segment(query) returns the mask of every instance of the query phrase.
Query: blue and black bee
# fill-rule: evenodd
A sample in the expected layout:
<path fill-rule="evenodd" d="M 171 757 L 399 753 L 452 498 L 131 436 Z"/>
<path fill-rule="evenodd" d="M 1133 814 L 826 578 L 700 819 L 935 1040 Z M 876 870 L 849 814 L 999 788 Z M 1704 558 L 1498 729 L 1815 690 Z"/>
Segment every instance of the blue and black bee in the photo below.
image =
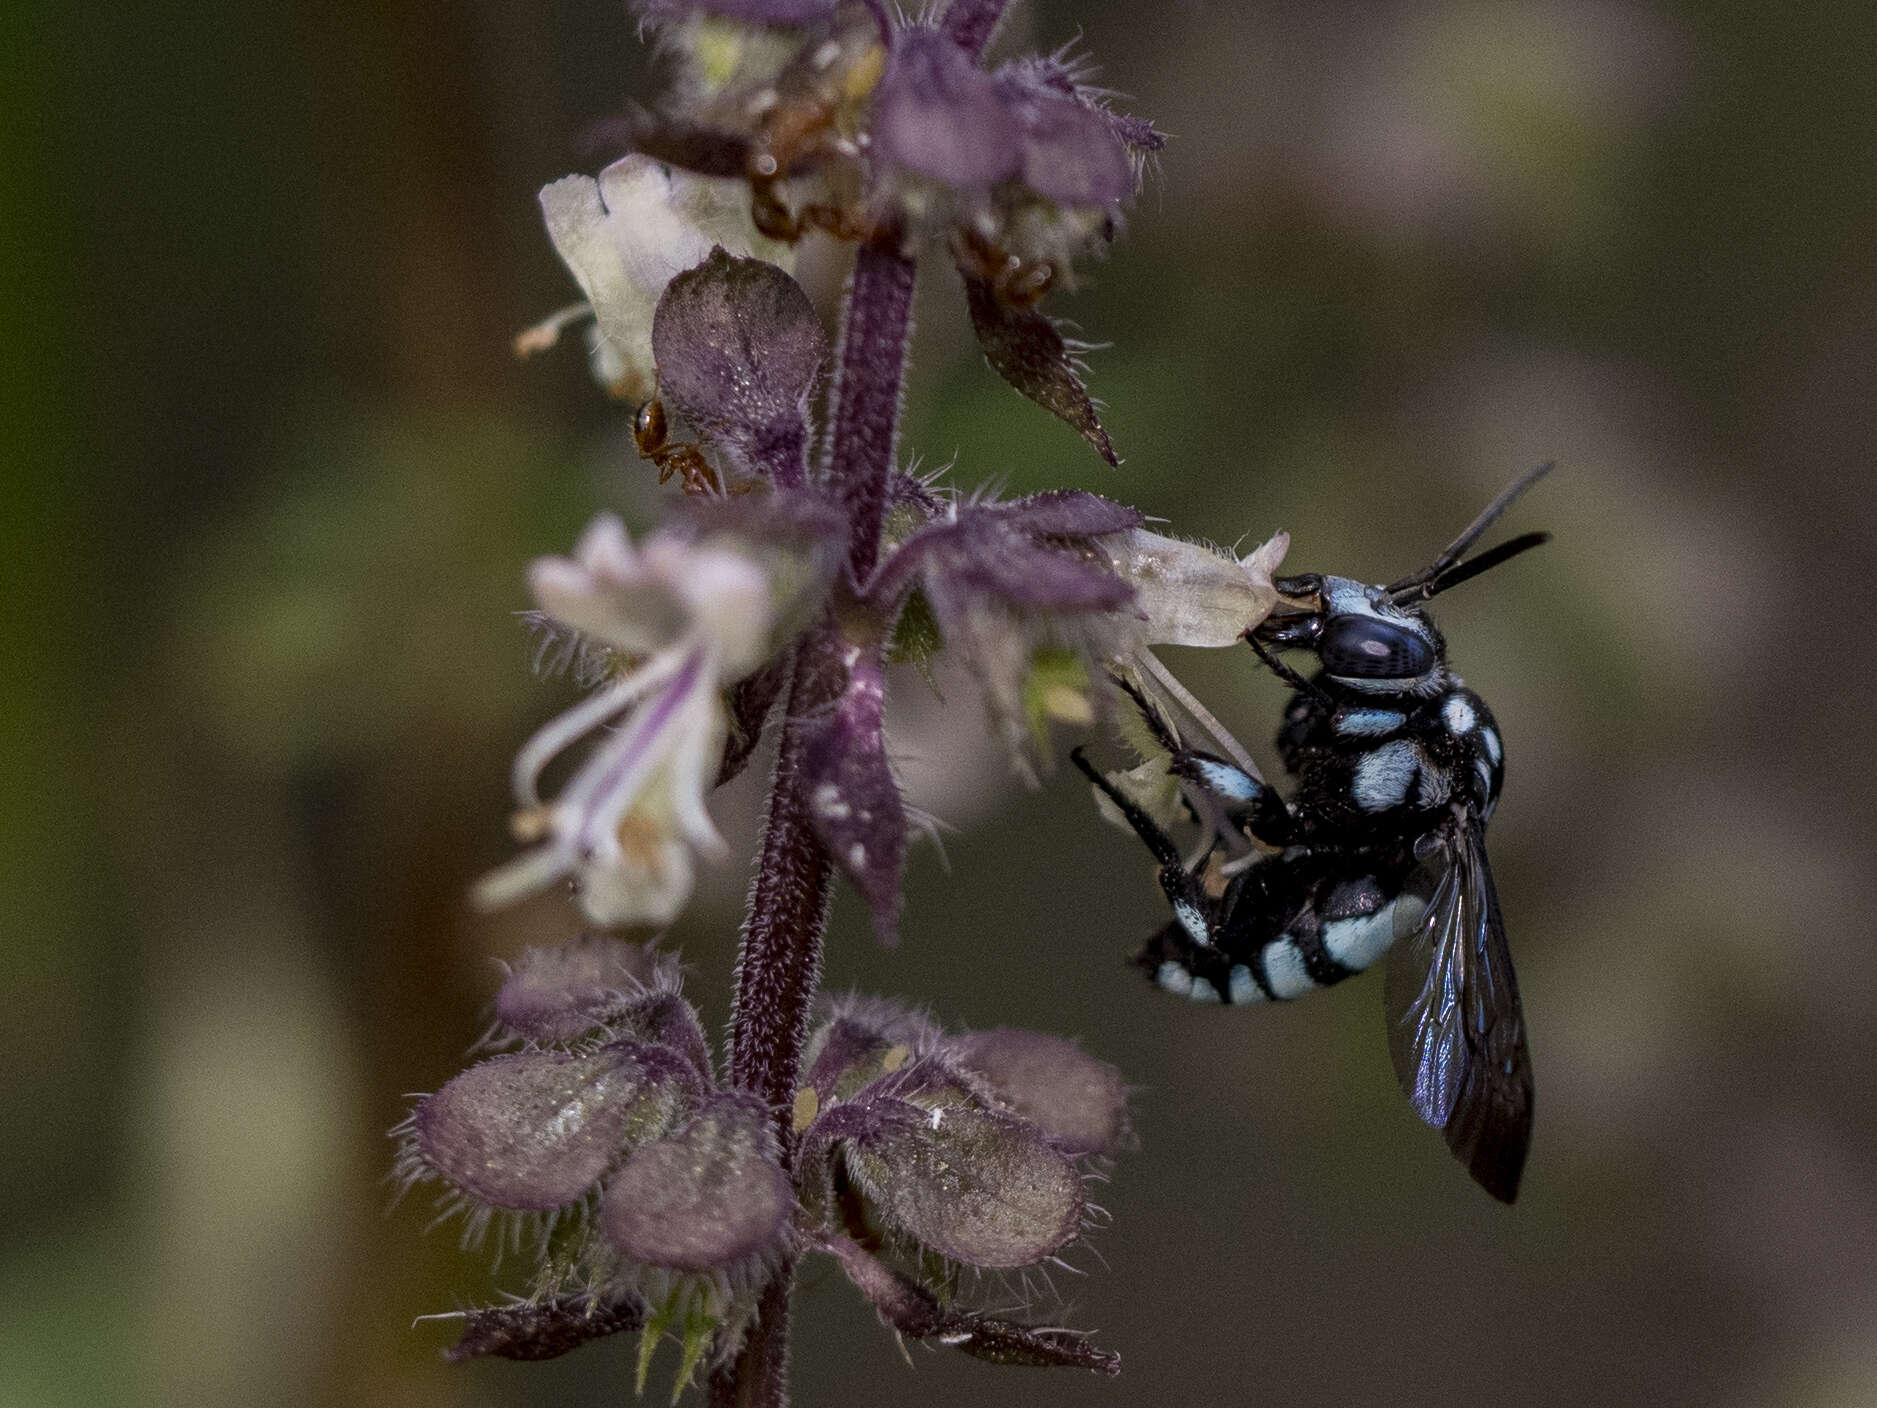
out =
<path fill-rule="evenodd" d="M 1448 667 L 1444 640 L 1422 606 L 1435 595 L 1547 540 L 1546 533 L 1526 534 L 1462 562 L 1467 550 L 1548 464 L 1509 487 L 1428 568 L 1383 588 L 1322 574 L 1277 579 L 1286 607 L 1246 634 L 1252 649 L 1295 691 L 1277 738 L 1278 754 L 1298 782 L 1288 802 L 1263 781 L 1223 758 L 1182 745 L 1152 702 L 1125 684 L 1179 778 L 1192 813 L 1218 830 L 1206 852 L 1189 865 L 1158 823 L 1075 752 L 1074 762 L 1120 811 L 1156 858 L 1174 919 L 1151 937 L 1135 961 L 1163 988 L 1196 1001 L 1242 1003 L 1296 998 L 1343 980 L 1391 953 L 1384 991 L 1390 1047 L 1397 1073 L 1414 1108 L 1492 1196 L 1509 1203 L 1516 1194 L 1532 1127 L 1533 1082 L 1518 992 L 1483 839 L 1505 776 L 1503 741 L 1489 709 Z M 1277 852 L 1230 865 L 1218 855 L 1236 829 Z M 1272 653 L 1287 649 L 1313 652 L 1320 669 L 1306 679 Z"/>

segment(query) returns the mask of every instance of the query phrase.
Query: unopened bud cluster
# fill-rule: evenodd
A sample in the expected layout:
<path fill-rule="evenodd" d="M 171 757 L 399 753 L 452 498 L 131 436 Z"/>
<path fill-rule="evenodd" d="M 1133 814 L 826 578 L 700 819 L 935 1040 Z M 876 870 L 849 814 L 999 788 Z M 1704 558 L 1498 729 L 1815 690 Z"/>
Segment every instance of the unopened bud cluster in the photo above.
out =
<path fill-rule="evenodd" d="M 925 1252 L 961 1267 L 1008 1271 L 1051 1259 L 1080 1236 L 1090 1216 L 1082 1165 L 1111 1152 L 1126 1138 L 1125 1091 L 1115 1070 L 1065 1041 L 1028 1032 L 996 1031 L 948 1038 L 924 1017 L 881 1001 L 839 1003 L 813 1038 L 805 1081 L 790 1110 L 769 1110 L 746 1092 L 721 1086 L 701 1022 L 679 991 L 676 963 L 646 947 L 592 935 L 564 948 L 532 950 L 514 965 L 496 1000 L 495 1045 L 515 1047 L 474 1065 L 417 1104 L 399 1132 L 401 1182 L 437 1185 L 443 1215 L 461 1217 L 468 1241 L 496 1234 L 532 1262 L 533 1285 L 523 1302 L 469 1316 L 459 1353 L 540 1357 L 625 1328 L 643 1331 L 648 1353 L 666 1331 L 684 1344 L 683 1381 L 704 1355 L 733 1353 L 764 1284 L 785 1255 L 830 1250 L 844 1266 L 874 1259 L 860 1243 L 900 1248 L 915 1267 Z M 796 1145 L 792 1171 L 780 1156 L 784 1137 Z M 997 1321 L 1002 1343 L 1024 1328 Z"/>

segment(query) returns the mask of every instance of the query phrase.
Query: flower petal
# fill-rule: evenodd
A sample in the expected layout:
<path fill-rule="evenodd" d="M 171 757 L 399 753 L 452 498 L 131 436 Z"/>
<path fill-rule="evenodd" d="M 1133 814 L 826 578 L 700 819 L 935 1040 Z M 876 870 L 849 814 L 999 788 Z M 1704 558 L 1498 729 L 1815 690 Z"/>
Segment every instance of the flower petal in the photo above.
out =
<path fill-rule="evenodd" d="M 637 152 L 607 167 L 598 178 L 573 175 L 544 187 L 539 196 L 551 240 L 593 305 L 597 328 L 615 359 L 617 394 L 640 400 L 652 394 L 655 367 L 651 337 L 654 309 L 667 284 L 680 271 L 702 260 L 716 244 L 745 255 L 760 249 L 787 258 L 782 249 L 757 234 L 749 216 L 747 194 L 741 183 L 679 173 Z"/>
<path fill-rule="evenodd" d="M 1219 648 L 1239 643 L 1245 631 L 1266 618 L 1278 598 L 1270 573 L 1280 560 L 1289 538 L 1281 534 L 1242 560 L 1200 544 L 1135 529 L 1103 540 L 1103 544 L 1118 574 L 1135 587 L 1135 604 L 1145 623 L 1144 644 L 1170 644 Z"/>
<path fill-rule="evenodd" d="M 1033 69 L 1016 65 L 998 75 L 999 85 L 1022 124 L 1022 176 L 1025 184 L 1042 196 L 1063 205 L 1107 206 L 1120 202 L 1135 191 L 1134 167 L 1109 115 L 1035 78 Z"/>
<path fill-rule="evenodd" d="M 991 76 L 978 69 L 951 38 L 932 29 L 912 25 L 896 34 L 888 67 L 873 97 L 873 148 L 881 158 L 942 183 L 964 188 L 984 188 L 1018 173 L 1022 161 L 1021 128 Z"/>

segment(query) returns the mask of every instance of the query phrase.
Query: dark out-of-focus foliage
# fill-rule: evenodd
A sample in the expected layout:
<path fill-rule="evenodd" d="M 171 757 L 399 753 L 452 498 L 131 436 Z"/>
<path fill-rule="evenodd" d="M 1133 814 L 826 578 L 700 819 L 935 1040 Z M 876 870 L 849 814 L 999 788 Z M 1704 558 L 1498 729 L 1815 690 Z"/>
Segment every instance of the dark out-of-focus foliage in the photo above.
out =
<path fill-rule="evenodd" d="M 959 1026 L 1072 1030 L 1131 1076 L 1140 1148 L 1101 1195 L 1116 1221 L 1096 1246 L 1117 1274 L 1058 1286 L 1126 1361 L 1121 1380 L 1008 1376 L 859 1333 L 841 1287 L 805 1302 L 799 1401 L 1864 1404 L 1877 1398 L 1877 961 L 1870 944 L 1872 575 L 1877 90 L 1867 80 L 1877 12 L 1856 0 L 1173 4 L 1043 4 L 1022 23 L 1044 37 L 1083 28 L 1114 84 L 1174 136 L 1115 256 L 1059 307 L 1108 342 L 1091 373 L 1124 468 L 1110 472 L 982 365 L 946 274 L 930 280 L 906 447 L 1017 491 L 1079 483 L 1223 540 L 1293 531 L 1292 566 L 1388 579 L 1415 566 L 1511 475 L 1546 457 L 1564 466 L 1518 513 L 1557 543 L 1440 603 L 1456 662 L 1496 709 L 1512 758 L 1492 844 L 1538 1063 L 1538 1142 L 1515 1210 L 1480 1197 L 1402 1105 L 1386 1065 L 1375 979 L 1282 1009 L 1195 1011 L 1151 993 L 1121 961 L 1162 912 L 1148 870 L 1069 777 L 1015 790 L 958 681 L 897 680 L 891 700 L 914 800 L 953 825 L 947 870 L 915 847 L 902 945 L 881 951 L 853 902 L 836 916 L 830 982 L 923 997 Z M 0 516 L 0 931 L 8 988 L 0 1080 L 0 1404 L 616 1405 L 632 1374 L 624 1346 L 599 1345 L 543 1369 L 441 1363 L 450 1330 L 411 1317 L 487 1299 L 490 1287 L 410 1202 L 385 1218 L 386 1126 L 458 1068 L 495 986 L 489 958 L 564 936 L 561 905 L 472 920 L 464 886 L 502 855 L 506 754 L 572 687 L 529 677 L 520 568 L 607 504 L 647 522 L 652 479 L 574 353 L 516 365 L 509 336 L 570 296 L 533 208 L 538 185 L 611 155 L 581 137 L 651 85 L 627 25 L 598 2 L 109 6 L 24 0 L 1 18 L 0 399 L 9 489 Z M 678 934 L 706 1020 L 724 1019 L 740 870 L 707 885 Z M 1262 740 L 1281 696 L 1241 654 L 1180 662 L 1229 724 Z M 722 809 L 747 841 L 756 798 L 746 777 Z"/>

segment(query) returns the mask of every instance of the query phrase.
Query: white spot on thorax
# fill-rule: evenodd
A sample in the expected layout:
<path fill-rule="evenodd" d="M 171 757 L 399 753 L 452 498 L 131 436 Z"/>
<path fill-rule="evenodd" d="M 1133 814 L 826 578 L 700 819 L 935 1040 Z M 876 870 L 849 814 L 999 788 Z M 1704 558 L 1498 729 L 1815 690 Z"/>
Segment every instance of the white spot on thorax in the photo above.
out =
<path fill-rule="evenodd" d="M 853 870 L 863 870 L 867 863 L 867 852 L 864 844 L 855 843 L 847 850 L 847 859 L 849 867 Z"/>
<path fill-rule="evenodd" d="M 1263 999 L 1263 992 L 1258 986 L 1248 966 L 1241 964 L 1231 966 L 1228 976 L 1231 1001 L 1236 1004 L 1246 1003 Z"/>
<path fill-rule="evenodd" d="M 1495 730 L 1489 727 L 1482 730 L 1481 735 L 1481 742 L 1493 766 L 1498 767 L 1503 762 L 1503 750 L 1501 741 Z"/>
<path fill-rule="evenodd" d="M 1398 730 L 1405 722 L 1405 715 L 1398 711 L 1381 709 L 1343 709 L 1334 717 L 1333 731 L 1346 736 L 1382 736 Z"/>
<path fill-rule="evenodd" d="M 1456 734 L 1464 734 L 1472 730 L 1477 721 L 1476 714 L 1469 702 L 1462 696 L 1456 694 L 1448 698 L 1443 707 L 1442 714 L 1448 728 Z"/>
<path fill-rule="evenodd" d="M 1273 995 L 1280 1000 L 1295 998 L 1314 990 L 1318 986 L 1309 975 L 1301 953 L 1294 941 L 1288 937 L 1282 937 L 1264 946 L 1263 963 L 1266 977 Z"/>
<path fill-rule="evenodd" d="M 1353 796 L 1359 807 L 1368 811 L 1380 811 L 1403 802 L 1420 766 L 1419 750 L 1410 742 L 1403 740 L 1386 744 L 1365 755 L 1356 766 L 1352 787 Z"/>
<path fill-rule="evenodd" d="M 1222 1000 L 1216 988 L 1211 982 L 1195 976 L 1188 996 L 1194 1003 L 1217 1003 Z"/>

